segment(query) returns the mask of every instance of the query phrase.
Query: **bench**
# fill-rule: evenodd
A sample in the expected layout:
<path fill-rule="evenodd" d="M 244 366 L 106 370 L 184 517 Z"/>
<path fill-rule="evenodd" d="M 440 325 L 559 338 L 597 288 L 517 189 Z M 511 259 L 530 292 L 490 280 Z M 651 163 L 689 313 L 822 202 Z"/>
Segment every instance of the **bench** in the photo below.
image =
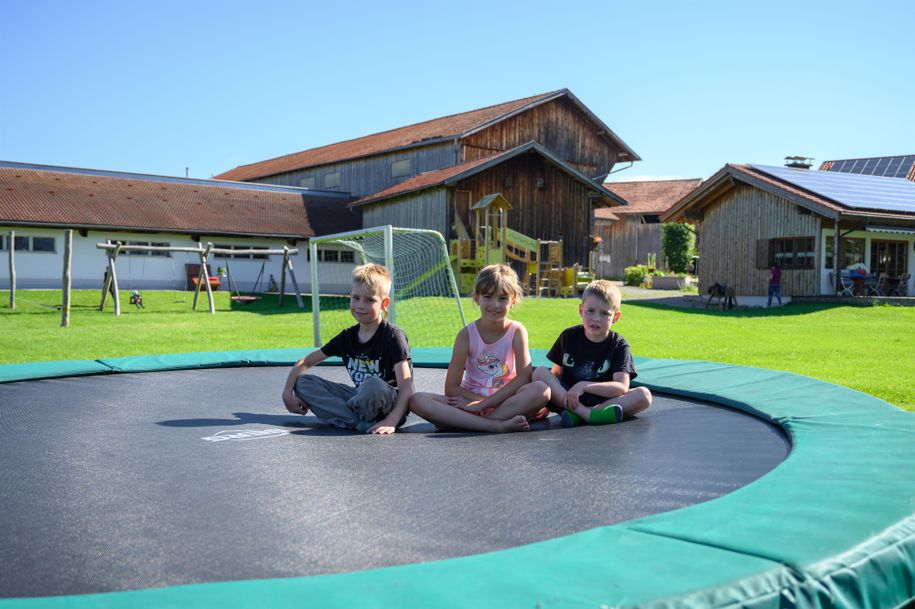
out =
<path fill-rule="evenodd" d="M 200 264 L 194 264 L 186 263 L 186 290 L 194 290 L 199 283 Z M 221 283 L 218 277 L 211 274 L 210 272 L 210 268 L 207 264 L 207 271 L 209 279 L 210 288 L 217 291 Z"/>

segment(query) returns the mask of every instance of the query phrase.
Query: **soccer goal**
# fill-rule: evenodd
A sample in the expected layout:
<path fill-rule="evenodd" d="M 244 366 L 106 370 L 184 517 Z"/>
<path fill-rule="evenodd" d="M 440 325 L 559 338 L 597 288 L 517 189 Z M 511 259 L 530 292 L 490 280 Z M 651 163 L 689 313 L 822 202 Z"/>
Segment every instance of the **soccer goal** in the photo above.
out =
<path fill-rule="evenodd" d="M 396 228 L 389 225 L 310 238 L 310 260 L 314 345 L 319 347 L 343 329 L 355 323 L 349 313 L 349 293 L 352 269 L 359 264 L 376 263 L 385 265 L 392 273 L 393 283 L 388 319 L 403 329 L 413 347 L 450 346 L 456 333 L 466 324 L 446 244 L 441 234 L 432 230 Z"/>

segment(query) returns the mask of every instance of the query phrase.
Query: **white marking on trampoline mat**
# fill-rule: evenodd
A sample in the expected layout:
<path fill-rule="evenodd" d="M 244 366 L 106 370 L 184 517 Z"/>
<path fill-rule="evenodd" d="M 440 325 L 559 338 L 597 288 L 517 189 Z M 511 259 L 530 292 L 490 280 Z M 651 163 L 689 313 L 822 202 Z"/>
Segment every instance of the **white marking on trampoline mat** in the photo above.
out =
<path fill-rule="evenodd" d="M 223 430 L 211 436 L 203 437 L 202 440 L 213 442 L 219 442 L 229 440 L 241 441 L 274 438 L 291 433 L 290 430 L 275 428 L 260 430 L 243 429 L 239 430 Z"/>

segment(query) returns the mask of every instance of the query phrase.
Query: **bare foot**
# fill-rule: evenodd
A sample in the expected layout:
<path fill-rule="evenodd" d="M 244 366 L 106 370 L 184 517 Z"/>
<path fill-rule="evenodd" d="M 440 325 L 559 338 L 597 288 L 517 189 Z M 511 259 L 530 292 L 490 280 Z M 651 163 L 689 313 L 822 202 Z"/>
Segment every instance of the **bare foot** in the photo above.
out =
<path fill-rule="evenodd" d="M 498 430 L 500 432 L 507 432 L 530 431 L 530 426 L 527 418 L 523 415 L 518 415 L 508 420 L 499 421 Z"/>

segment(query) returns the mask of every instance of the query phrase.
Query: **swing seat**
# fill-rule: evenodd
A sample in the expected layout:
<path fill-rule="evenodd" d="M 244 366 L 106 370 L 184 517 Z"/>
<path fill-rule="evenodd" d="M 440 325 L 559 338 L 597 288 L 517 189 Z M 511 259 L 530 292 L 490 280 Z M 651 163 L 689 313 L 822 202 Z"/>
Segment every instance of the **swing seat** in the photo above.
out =
<path fill-rule="evenodd" d="M 232 301 L 241 303 L 242 304 L 250 304 L 250 303 L 260 299 L 262 297 L 256 296 L 248 296 L 239 295 L 235 296 L 230 297 Z"/>

